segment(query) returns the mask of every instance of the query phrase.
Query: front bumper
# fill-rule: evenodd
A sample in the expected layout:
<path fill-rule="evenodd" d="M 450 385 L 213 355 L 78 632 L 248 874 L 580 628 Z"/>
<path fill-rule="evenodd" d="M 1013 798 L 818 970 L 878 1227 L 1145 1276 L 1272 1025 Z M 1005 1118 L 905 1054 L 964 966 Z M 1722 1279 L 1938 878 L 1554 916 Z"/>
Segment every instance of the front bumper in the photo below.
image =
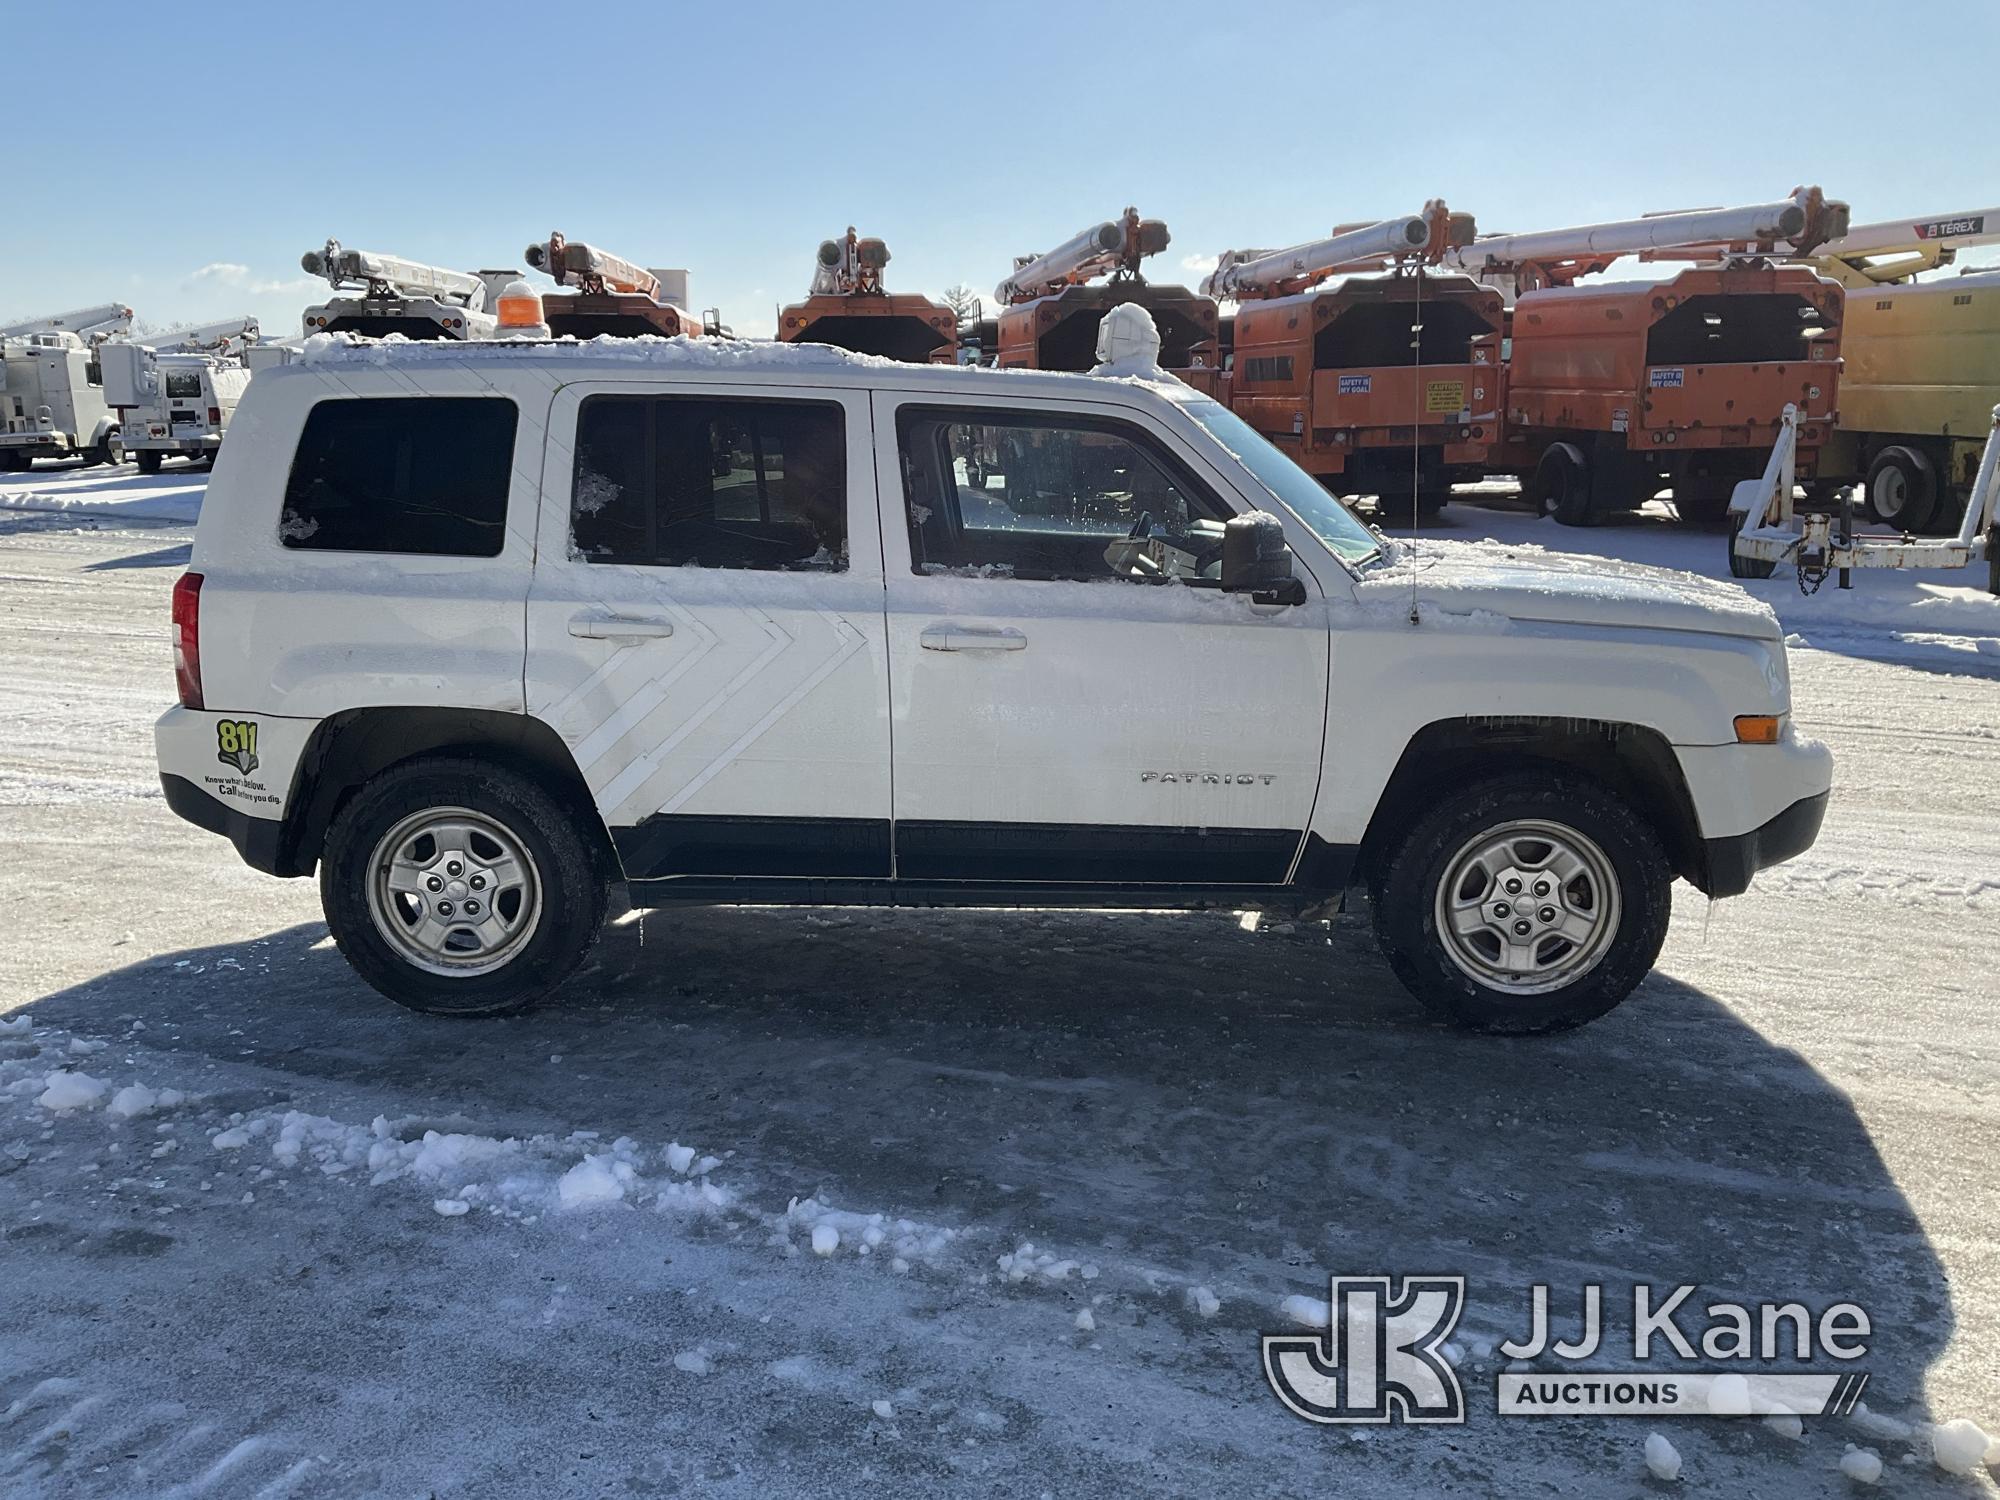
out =
<path fill-rule="evenodd" d="M 1749 888 L 1756 873 L 1798 855 L 1814 843 L 1822 825 L 1831 793 L 1826 791 L 1799 800 L 1757 828 L 1745 833 L 1704 840 L 1705 892 L 1713 899 L 1741 894 Z"/>
<path fill-rule="evenodd" d="M 1698 821 L 1702 869 L 1687 874 L 1710 897 L 1734 896 L 1746 890 L 1754 873 L 1797 855 L 1812 844 L 1821 826 L 1832 783 L 1833 756 L 1824 744 L 1787 730 L 1776 745 L 1676 746 L 1675 751 Z"/>

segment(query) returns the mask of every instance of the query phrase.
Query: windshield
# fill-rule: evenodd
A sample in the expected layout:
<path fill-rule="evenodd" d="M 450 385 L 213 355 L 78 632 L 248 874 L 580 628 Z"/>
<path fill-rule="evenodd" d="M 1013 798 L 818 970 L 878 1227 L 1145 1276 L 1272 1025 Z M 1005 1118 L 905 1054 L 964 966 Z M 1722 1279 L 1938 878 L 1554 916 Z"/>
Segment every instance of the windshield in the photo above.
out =
<path fill-rule="evenodd" d="M 1211 397 L 1199 396 L 1178 403 L 1217 441 L 1250 470 L 1263 486 L 1348 564 L 1362 564 L 1381 556 L 1380 540 L 1334 496 L 1246 422 Z"/>

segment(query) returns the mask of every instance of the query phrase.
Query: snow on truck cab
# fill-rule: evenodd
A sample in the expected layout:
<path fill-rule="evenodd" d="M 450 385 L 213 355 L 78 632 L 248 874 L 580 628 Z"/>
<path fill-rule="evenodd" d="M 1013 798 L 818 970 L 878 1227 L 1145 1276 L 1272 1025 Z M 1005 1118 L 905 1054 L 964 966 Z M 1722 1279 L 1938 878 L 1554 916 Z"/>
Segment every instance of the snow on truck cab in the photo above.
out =
<path fill-rule="evenodd" d="M 1720 897 L 1813 842 L 1831 785 L 1828 752 L 1792 732 L 1785 646 L 1771 614 L 1732 585 L 1524 550 L 1428 545 L 1420 558 L 1377 536 L 1238 416 L 1157 370 L 1158 335 L 1139 309 L 1118 309 L 1100 333 L 1113 358 L 1091 375 L 895 363 L 814 346 L 671 340 L 391 345 L 328 337 L 252 383 L 173 603 L 179 701 L 157 724 L 157 748 L 168 805 L 274 875 L 317 875 L 330 930 L 360 975 L 390 998 L 425 1011 L 484 1015 L 529 1005 L 573 972 L 597 936 L 614 882 L 638 905 L 749 903 L 1332 909 L 1352 885 L 1367 889 L 1388 961 L 1420 1001 L 1458 1025 L 1540 1031 L 1601 1015 L 1639 984 L 1661 948 L 1675 876 Z"/>

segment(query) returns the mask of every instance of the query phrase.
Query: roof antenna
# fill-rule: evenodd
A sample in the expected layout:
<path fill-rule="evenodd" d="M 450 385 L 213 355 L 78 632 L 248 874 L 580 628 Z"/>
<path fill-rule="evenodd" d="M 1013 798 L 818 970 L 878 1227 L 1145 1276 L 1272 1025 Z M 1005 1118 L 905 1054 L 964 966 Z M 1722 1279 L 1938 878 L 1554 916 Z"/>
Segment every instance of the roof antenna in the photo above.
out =
<path fill-rule="evenodd" d="M 1411 597 L 1409 619 L 1412 626 L 1419 624 L 1417 571 L 1415 567 L 1415 547 L 1421 512 L 1420 502 L 1422 421 L 1424 410 L 1422 369 L 1422 291 L 1425 269 L 1420 265 L 1415 268 L 1415 288 L 1413 334 L 1415 339 L 1413 373 L 1412 478 Z"/>

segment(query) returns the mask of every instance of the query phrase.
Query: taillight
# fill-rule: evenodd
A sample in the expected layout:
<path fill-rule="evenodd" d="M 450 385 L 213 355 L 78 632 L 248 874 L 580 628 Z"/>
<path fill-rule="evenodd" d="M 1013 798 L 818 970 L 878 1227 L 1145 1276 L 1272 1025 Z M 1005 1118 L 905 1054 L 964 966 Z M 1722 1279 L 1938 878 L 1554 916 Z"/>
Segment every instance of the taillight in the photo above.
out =
<path fill-rule="evenodd" d="M 203 575 L 190 571 L 182 575 L 172 590 L 173 656 L 179 701 L 183 707 L 198 710 L 204 707 L 201 671 L 199 633 L 199 602 Z"/>
<path fill-rule="evenodd" d="M 219 408 L 211 406 L 208 410 L 208 420 L 211 425 L 220 425 L 221 419 L 221 414 Z"/>

